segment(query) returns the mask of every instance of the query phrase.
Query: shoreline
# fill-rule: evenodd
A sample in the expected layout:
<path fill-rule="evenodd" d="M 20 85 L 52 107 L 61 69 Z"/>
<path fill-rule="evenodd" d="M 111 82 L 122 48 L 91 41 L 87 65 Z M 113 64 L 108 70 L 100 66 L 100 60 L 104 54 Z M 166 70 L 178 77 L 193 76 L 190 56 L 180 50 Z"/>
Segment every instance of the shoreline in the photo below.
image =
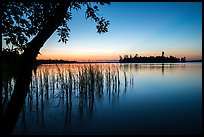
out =
<path fill-rule="evenodd" d="M 201 62 L 202 64 L 202 60 L 195 60 L 191 61 L 179 62 L 118 62 L 120 61 L 116 62 L 84 62 L 70 61 L 62 61 L 64 62 L 58 61 L 49 61 L 51 62 L 47 61 L 43 62 L 44 61 L 38 62 L 38 60 L 36 61 L 40 64 L 89 64 L 104 63 L 117 63 L 121 64 L 126 63 L 132 64 L 133 63 L 161 63 L 159 64 L 163 63 L 167 64 L 165 63 L 182 63 L 197 62 Z"/>

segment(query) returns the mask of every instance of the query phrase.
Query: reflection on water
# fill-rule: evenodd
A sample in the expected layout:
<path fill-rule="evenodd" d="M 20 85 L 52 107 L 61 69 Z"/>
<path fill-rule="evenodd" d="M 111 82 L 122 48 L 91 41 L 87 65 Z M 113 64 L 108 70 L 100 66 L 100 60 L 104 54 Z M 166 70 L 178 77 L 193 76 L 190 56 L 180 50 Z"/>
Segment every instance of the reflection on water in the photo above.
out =
<path fill-rule="evenodd" d="M 141 64 L 130 64 L 69 64 L 47 65 L 42 65 L 33 71 L 32 78 L 30 85 L 30 91 L 27 95 L 25 102 L 18 120 L 14 129 L 13 134 L 200 134 L 202 127 L 202 111 L 201 107 L 202 81 L 202 63 L 187 63 Z M 3 103 L 5 108 L 12 93 L 13 87 L 15 83 L 15 79 L 10 79 L 3 83 Z"/>

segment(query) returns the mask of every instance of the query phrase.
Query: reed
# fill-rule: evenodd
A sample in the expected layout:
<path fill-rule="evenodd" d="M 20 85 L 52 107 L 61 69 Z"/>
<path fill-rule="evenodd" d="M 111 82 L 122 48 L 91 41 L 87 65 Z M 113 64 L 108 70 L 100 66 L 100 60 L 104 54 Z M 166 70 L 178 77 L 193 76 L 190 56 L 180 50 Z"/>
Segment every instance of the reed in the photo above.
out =
<path fill-rule="evenodd" d="M 43 84 L 42 73 L 40 70 L 39 74 L 39 78 L 40 84 L 39 82 L 40 86 L 40 90 L 42 95 L 43 95 L 43 90 L 44 92 L 43 88 Z"/>
<path fill-rule="evenodd" d="M 127 87 L 127 76 L 125 70 L 124 73 L 124 77 L 125 83 L 125 87 Z"/>
<path fill-rule="evenodd" d="M 71 106 L 73 99 L 77 98 L 81 107 L 89 106 L 87 107 L 91 110 L 87 111 L 91 114 L 94 106 L 95 98 L 100 99 L 105 95 L 108 95 L 108 98 L 116 101 L 119 96 L 121 87 L 125 86 L 125 92 L 128 85 L 133 85 L 134 81 L 133 77 L 129 77 L 128 72 L 123 69 L 120 65 L 110 64 L 70 64 L 68 65 L 45 65 L 37 69 L 36 73 L 33 73 L 31 85 L 31 91 L 28 95 L 27 102 L 31 102 L 27 105 L 35 104 L 35 108 L 38 110 L 41 107 L 42 112 L 44 110 L 44 106 L 43 102 L 46 101 L 52 103 L 47 99 L 54 100 L 55 103 L 59 98 L 59 104 L 54 106 L 57 106 L 65 100 Z M 6 91 L 10 90 L 9 88 L 13 87 L 12 81 L 4 84 L 4 90 Z M 8 100 L 9 97 L 8 92 L 4 92 L 4 101 Z M 107 94 L 103 91 L 107 90 Z M 30 105 L 30 109 L 34 109 Z M 33 101 L 35 97 L 36 101 Z M 35 96 L 33 98 L 30 96 Z M 45 101 L 44 96 L 46 99 Z"/>
<path fill-rule="evenodd" d="M 43 76 L 45 89 L 46 93 L 45 91 L 46 95 L 46 99 L 50 98 L 49 97 L 49 73 L 47 69 L 46 68 L 43 72 Z"/>

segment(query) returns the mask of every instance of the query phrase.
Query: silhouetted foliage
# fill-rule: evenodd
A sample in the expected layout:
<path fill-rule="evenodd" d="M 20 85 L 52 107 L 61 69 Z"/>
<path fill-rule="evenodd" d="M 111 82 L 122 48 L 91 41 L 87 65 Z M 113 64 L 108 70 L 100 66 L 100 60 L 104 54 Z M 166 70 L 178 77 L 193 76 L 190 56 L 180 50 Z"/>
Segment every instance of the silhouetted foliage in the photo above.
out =
<path fill-rule="evenodd" d="M 7 64 L 14 65 L 14 66 L 18 63 L 19 63 L 21 57 L 18 51 L 18 49 L 14 49 L 14 50 L 7 48 L 6 48 L 2 50 L 1 55 L 2 60 L 2 64 Z"/>
<path fill-rule="evenodd" d="M 186 62 L 186 57 L 182 57 L 184 58 L 181 58 L 181 62 Z"/>
<path fill-rule="evenodd" d="M 15 79 L 18 73 L 19 67 L 19 65 L 21 61 L 22 56 L 19 53 L 16 49 L 12 49 L 6 48 L 2 50 L 1 55 L 1 59 L 2 63 L 1 61 L 2 78 L 2 81 L 3 87 L 4 85 L 9 79 L 13 78 Z"/>
<path fill-rule="evenodd" d="M 30 45 L 28 43 L 35 39 L 36 36 L 40 35 L 41 32 L 44 32 L 43 37 L 35 45 L 39 43 L 40 47 L 36 49 L 37 51 L 33 47 L 33 52 L 39 52 L 40 49 L 43 45 L 46 40 L 57 30 L 59 37 L 59 42 L 67 43 L 70 33 L 70 29 L 67 24 L 72 18 L 72 10 L 81 10 L 82 6 L 86 7 L 85 15 L 86 19 L 90 19 L 95 21 L 97 23 L 96 27 L 98 33 L 103 33 L 108 32 L 109 21 L 106 20 L 98 14 L 99 9 L 99 5 L 103 5 L 107 4 L 110 5 L 110 2 L 68 2 L 70 1 L 64 2 L 47 2 L 41 1 L 43 2 L 4 2 L 1 6 L 3 12 L 2 17 L 3 18 L 2 23 L 2 31 L 3 37 L 7 45 L 12 43 L 12 45 L 20 48 L 20 49 L 25 51 Z M 46 29 L 47 33 L 45 31 Z"/>
<path fill-rule="evenodd" d="M 164 51 L 162 51 L 162 57 L 164 57 Z"/>
<path fill-rule="evenodd" d="M 122 63 L 158 63 L 173 62 L 186 62 L 186 57 L 180 59 L 172 56 L 166 57 L 164 56 L 164 52 L 162 52 L 162 56 L 158 56 L 154 57 L 155 56 L 145 57 L 138 57 L 138 54 L 136 54 L 132 59 L 132 56 L 128 57 L 128 55 L 124 55 L 124 57 L 123 59 L 120 55 L 120 59 L 119 62 Z"/>
<path fill-rule="evenodd" d="M 86 7 L 85 15 L 86 19 L 93 19 L 96 23 L 97 33 L 104 33 L 108 31 L 109 20 L 108 22 L 102 17 L 98 13 L 99 9 L 99 5 L 111 4 L 108 2 L 60 2 L 43 2 L 45 1 L 37 2 L 11 2 L 7 1 L 2 3 L 0 7 L 2 11 L 2 36 L 6 42 L 6 45 L 14 47 L 11 51 L 9 48 L 4 51 L 4 49 L 1 57 L 5 64 L 10 64 L 6 66 L 17 66 L 15 64 L 15 63 L 19 64 L 18 69 L 14 69 L 17 70 L 15 83 L 14 90 L 10 99 L 5 109 L 2 120 L 1 124 L 4 125 L 1 130 L 1 134 L 11 134 L 15 126 L 23 105 L 28 92 L 29 92 L 29 86 L 32 76 L 32 70 L 36 62 L 36 58 L 44 44 L 55 31 L 57 31 L 59 38 L 59 42 L 67 43 L 70 33 L 70 29 L 66 23 L 72 19 L 72 10 L 79 10 L 82 6 Z M 21 51 L 23 55 L 18 55 L 19 51 Z M 6 67 L 2 68 L 6 72 Z"/>

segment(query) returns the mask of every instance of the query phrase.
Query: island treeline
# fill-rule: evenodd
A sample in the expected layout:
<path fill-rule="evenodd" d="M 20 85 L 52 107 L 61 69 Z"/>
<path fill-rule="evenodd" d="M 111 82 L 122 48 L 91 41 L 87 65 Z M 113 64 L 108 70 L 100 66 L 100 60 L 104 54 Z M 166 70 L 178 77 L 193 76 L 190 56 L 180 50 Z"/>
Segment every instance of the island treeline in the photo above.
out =
<path fill-rule="evenodd" d="M 37 63 L 40 64 L 51 64 L 64 63 L 77 63 L 77 61 L 70 61 L 59 59 L 61 60 L 54 60 L 48 59 L 50 60 L 37 60 Z"/>
<path fill-rule="evenodd" d="M 165 58 L 164 53 L 163 51 L 161 56 L 155 56 L 157 57 L 151 56 L 147 57 L 143 56 L 145 57 L 138 56 L 138 54 L 135 54 L 135 55 L 133 58 L 132 55 L 124 55 L 124 59 L 121 55 L 120 58 L 119 63 L 162 63 L 177 62 L 186 62 L 186 57 L 180 58 L 179 58 L 172 56 L 166 57 Z"/>

